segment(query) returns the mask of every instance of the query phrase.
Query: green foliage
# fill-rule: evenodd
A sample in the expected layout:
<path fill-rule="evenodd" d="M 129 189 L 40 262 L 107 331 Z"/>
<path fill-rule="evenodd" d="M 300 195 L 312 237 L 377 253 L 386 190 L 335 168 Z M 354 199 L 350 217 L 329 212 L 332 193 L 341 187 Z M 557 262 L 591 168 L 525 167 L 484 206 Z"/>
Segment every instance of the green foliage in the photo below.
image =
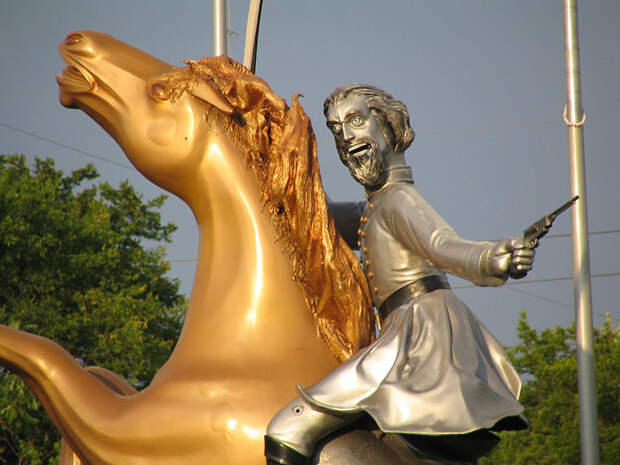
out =
<path fill-rule="evenodd" d="M 116 189 L 104 182 L 95 187 L 90 182 L 99 176 L 91 164 L 66 176 L 56 169 L 52 160 L 37 160 L 33 171 L 28 167 L 23 156 L 0 156 L 0 323 L 48 337 L 62 345 L 84 366 L 97 365 L 113 370 L 139 388 L 145 386 L 169 355 L 180 331 L 186 302 L 178 292 L 179 283 L 164 276 L 170 266 L 163 261 L 165 250 L 145 248 L 144 241 L 168 241 L 176 227 L 172 224 L 162 225 L 159 210 L 165 200 L 164 196 L 145 202 L 126 181 Z M 57 461 L 59 435 L 36 399 L 15 375 L 5 375 L 0 381 L 0 464 L 48 464 Z"/>
<path fill-rule="evenodd" d="M 522 314 L 518 327 L 519 345 L 509 350 L 509 354 L 517 369 L 527 381 L 523 385 L 520 400 L 525 407 L 525 415 L 531 423 L 531 430 L 520 432 L 502 433 L 502 442 L 496 451 L 489 457 L 481 460 L 481 465 L 509 464 L 516 465 L 577 465 L 581 463 L 576 351 L 575 347 L 575 328 L 558 327 L 537 332 L 528 325 L 526 314 Z M 614 329 L 609 318 L 602 329 L 596 329 L 594 346 L 599 427 L 600 465 L 610 465 L 617 463 L 620 456 L 620 333 L 618 328 Z"/>

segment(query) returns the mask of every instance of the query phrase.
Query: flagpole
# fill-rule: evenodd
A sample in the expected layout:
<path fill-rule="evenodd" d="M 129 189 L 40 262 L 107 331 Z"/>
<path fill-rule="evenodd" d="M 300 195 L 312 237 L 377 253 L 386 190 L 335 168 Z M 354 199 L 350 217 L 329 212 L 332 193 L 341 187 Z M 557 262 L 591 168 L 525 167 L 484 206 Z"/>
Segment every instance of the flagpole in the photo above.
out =
<path fill-rule="evenodd" d="M 564 0 L 565 49 L 566 63 L 567 102 L 564 112 L 564 120 L 568 128 L 571 196 L 579 195 L 579 199 L 572 210 L 572 226 L 573 262 L 578 378 L 582 465 L 599 465 L 598 434 L 592 315 L 590 267 L 588 235 L 583 132 L 583 125 L 586 119 L 581 100 L 581 84 L 577 14 L 577 0 Z"/>
<path fill-rule="evenodd" d="M 213 0 L 213 24 L 214 42 L 213 40 L 214 48 L 214 56 L 227 55 L 226 17 L 226 0 Z"/>

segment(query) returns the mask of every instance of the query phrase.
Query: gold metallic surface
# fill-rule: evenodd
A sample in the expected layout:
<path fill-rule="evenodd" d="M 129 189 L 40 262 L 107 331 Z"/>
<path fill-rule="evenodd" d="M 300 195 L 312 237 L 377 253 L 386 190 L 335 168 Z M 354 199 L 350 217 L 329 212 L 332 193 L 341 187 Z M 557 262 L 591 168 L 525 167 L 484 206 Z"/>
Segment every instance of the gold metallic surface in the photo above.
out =
<path fill-rule="evenodd" d="M 332 219 L 328 217 L 309 120 L 296 100 L 290 109 L 265 83 L 226 57 L 187 62 L 187 69 L 175 68 L 107 35 L 90 31 L 72 32 L 58 48 L 67 64 L 58 78 L 60 103 L 84 110 L 117 141 L 135 167 L 156 184 L 185 200 L 196 217 L 200 235 L 198 262 L 185 325 L 173 354 L 144 391 L 123 394 L 78 365 L 66 351 L 50 340 L 0 325 L 0 362 L 21 377 L 34 392 L 81 461 L 88 465 L 231 464 L 263 464 L 263 435 L 269 419 L 295 395 L 295 384 L 308 385 L 327 375 L 341 359 L 345 359 L 372 339 L 372 317 L 368 289 L 356 258 L 335 231 Z"/>

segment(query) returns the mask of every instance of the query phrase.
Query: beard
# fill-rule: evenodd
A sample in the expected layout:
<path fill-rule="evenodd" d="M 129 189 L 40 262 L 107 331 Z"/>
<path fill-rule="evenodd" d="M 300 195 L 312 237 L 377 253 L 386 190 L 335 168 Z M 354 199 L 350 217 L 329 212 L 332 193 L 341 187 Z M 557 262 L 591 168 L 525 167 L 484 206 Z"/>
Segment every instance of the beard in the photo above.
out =
<path fill-rule="evenodd" d="M 353 178 L 367 189 L 378 189 L 384 184 L 387 178 L 387 172 L 385 168 L 385 159 L 383 153 L 379 153 L 373 141 L 365 141 L 349 147 L 339 147 L 338 151 L 342 161 L 348 168 Z"/>

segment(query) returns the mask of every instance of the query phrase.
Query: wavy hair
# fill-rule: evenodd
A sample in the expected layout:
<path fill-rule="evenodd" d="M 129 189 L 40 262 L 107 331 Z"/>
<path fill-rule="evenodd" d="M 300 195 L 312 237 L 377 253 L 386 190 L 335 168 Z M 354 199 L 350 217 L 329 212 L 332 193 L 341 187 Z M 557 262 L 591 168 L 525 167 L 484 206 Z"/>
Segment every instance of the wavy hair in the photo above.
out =
<path fill-rule="evenodd" d="M 357 95 L 365 98 L 369 108 L 376 117 L 391 148 L 396 152 L 404 152 L 411 144 L 415 137 L 415 133 L 411 126 L 407 107 L 404 103 L 392 97 L 388 92 L 373 86 L 361 84 L 348 84 L 334 90 L 325 100 L 323 106 L 323 111 L 326 117 L 330 106 L 343 101 L 350 95 Z"/>
<path fill-rule="evenodd" d="M 316 152 L 316 142 L 310 121 L 298 101 L 299 94 L 294 96 L 291 107 L 271 90 L 265 82 L 251 73 L 243 66 L 227 57 L 221 56 L 186 62 L 187 67 L 162 76 L 160 82 L 165 82 L 169 94 L 175 99 L 191 89 L 198 79 L 203 79 L 215 86 L 222 95 L 236 110 L 232 117 L 216 112 L 218 118 L 224 118 L 225 128 L 242 149 L 249 167 L 257 178 L 261 197 L 270 216 L 279 241 L 292 260 L 292 276 L 302 287 L 306 301 L 314 316 L 318 332 L 338 359 L 345 360 L 374 339 L 374 321 L 371 299 L 366 279 L 357 258 L 336 231 L 333 218 L 329 214 L 322 184 Z"/>

